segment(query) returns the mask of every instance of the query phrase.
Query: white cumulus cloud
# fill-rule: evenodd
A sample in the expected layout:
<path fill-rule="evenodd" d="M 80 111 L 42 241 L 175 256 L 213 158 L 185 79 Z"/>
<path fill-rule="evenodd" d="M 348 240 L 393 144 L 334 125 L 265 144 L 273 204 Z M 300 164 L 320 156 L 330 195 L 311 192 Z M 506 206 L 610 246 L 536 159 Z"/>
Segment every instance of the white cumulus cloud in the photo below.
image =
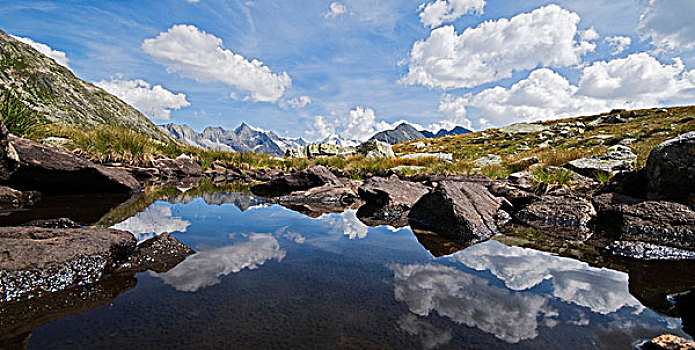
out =
<path fill-rule="evenodd" d="M 521 71 L 539 66 L 563 67 L 580 64 L 582 55 L 595 49 L 596 45 L 588 41 L 578 40 L 580 16 L 555 5 L 549 5 L 527 13 L 520 14 L 511 18 L 485 22 L 474 28 L 469 28 L 457 35 L 453 26 L 444 26 L 433 30 L 425 41 L 418 41 L 413 45 L 409 62 L 409 71 L 402 81 L 407 84 L 448 89 L 473 87 L 511 77 L 513 71 Z"/>
<path fill-rule="evenodd" d="M 30 38 L 24 37 L 20 37 L 12 35 L 12 37 L 21 42 L 30 46 L 42 54 L 52 59 L 64 67 L 69 68 L 68 64 L 69 60 L 65 52 L 53 49 L 49 46 L 45 44 L 36 42 Z"/>
<path fill-rule="evenodd" d="M 160 85 L 152 86 L 144 80 L 124 80 L 112 79 L 108 81 L 100 81 L 93 83 L 131 105 L 147 116 L 153 119 L 157 119 L 168 120 L 172 109 L 177 110 L 181 108 L 190 106 L 190 104 L 186 99 L 185 94 L 181 93 L 175 94 Z"/>
<path fill-rule="evenodd" d="M 689 0 L 648 0 L 647 7 L 640 19 L 639 31 L 646 37 L 650 37 L 654 45 L 660 48 L 672 50 L 689 50 L 695 48 L 695 25 L 693 25 L 695 17 L 695 1 Z"/>
<path fill-rule="evenodd" d="M 607 43 L 608 43 L 612 50 L 611 52 L 613 55 L 617 55 L 623 52 L 629 48 L 632 42 L 631 37 L 621 36 L 612 36 L 605 39 Z"/>
<path fill-rule="evenodd" d="M 338 2 L 331 2 L 329 6 L 329 11 L 324 14 L 325 19 L 326 18 L 334 18 L 343 14 L 347 13 L 347 8 L 342 4 Z"/>
<path fill-rule="evenodd" d="M 545 120 L 604 112 L 613 108 L 644 108 L 653 107 L 664 102 L 683 103 L 695 103 L 695 71 L 686 71 L 682 63 L 677 59 L 670 65 L 661 63 L 653 57 L 644 52 L 609 61 L 597 61 L 582 70 L 578 86 L 571 84 L 568 79 L 548 68 L 542 68 L 531 72 L 528 78 L 519 81 L 508 88 L 498 86 L 462 96 L 445 95 L 440 102 L 440 110 L 452 118 L 474 119 L 469 113 L 470 108 L 479 111 L 476 122 L 482 127 L 507 125 L 515 122 Z"/>
<path fill-rule="evenodd" d="M 358 106 L 347 113 L 347 115 L 341 115 L 337 113 L 333 113 L 330 118 L 322 116 L 316 116 L 311 130 L 306 133 L 308 137 L 319 140 L 327 137 L 331 135 L 337 135 L 343 139 L 348 140 L 358 140 L 363 141 L 368 139 L 377 132 L 391 128 L 393 125 L 383 121 L 377 121 L 375 111 L 370 108 Z"/>
<path fill-rule="evenodd" d="M 284 107 L 288 106 L 292 108 L 299 109 L 305 108 L 307 106 L 312 103 L 312 101 L 310 97 L 305 95 L 297 97 L 286 100 L 281 100 L 280 103 L 280 107 Z"/>
<path fill-rule="evenodd" d="M 486 0 L 437 0 L 433 2 L 421 4 L 419 8 L 420 12 L 420 18 L 423 25 L 433 28 L 437 27 L 446 22 L 452 22 L 464 15 L 469 14 L 482 14 L 484 7 L 486 4 Z"/>
<path fill-rule="evenodd" d="M 221 39 L 191 25 L 176 25 L 159 34 L 156 38 L 146 39 L 141 45 L 143 50 L 157 61 L 166 66 L 168 72 L 177 72 L 184 76 L 203 82 L 218 81 L 237 89 L 245 91 L 249 93 L 248 99 L 253 101 L 276 102 L 283 96 L 285 89 L 291 86 L 292 82 L 290 77 L 286 72 L 275 74 L 259 60 L 255 59 L 250 60 L 223 47 L 223 43 Z"/>

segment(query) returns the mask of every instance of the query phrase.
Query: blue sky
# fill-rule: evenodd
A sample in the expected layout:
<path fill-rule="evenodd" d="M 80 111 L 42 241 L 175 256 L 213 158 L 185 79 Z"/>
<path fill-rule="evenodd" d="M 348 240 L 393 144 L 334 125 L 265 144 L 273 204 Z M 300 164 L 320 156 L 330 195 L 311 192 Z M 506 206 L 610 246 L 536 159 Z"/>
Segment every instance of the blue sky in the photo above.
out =
<path fill-rule="evenodd" d="M 162 0 L 158 1 L 11 1 L 0 7 L 0 29 L 35 45 L 43 44 L 43 52 L 62 60 L 77 76 L 107 89 L 135 106 L 159 124 L 168 122 L 185 123 L 200 131 L 209 124 L 232 128 L 244 122 L 285 135 L 320 139 L 334 132 L 342 137 L 361 139 L 404 119 L 427 128 L 451 127 L 458 124 L 477 129 L 519 122 L 601 112 L 614 107 L 635 108 L 695 103 L 695 0 L 502 1 L 487 0 L 390 0 L 292 1 Z"/>

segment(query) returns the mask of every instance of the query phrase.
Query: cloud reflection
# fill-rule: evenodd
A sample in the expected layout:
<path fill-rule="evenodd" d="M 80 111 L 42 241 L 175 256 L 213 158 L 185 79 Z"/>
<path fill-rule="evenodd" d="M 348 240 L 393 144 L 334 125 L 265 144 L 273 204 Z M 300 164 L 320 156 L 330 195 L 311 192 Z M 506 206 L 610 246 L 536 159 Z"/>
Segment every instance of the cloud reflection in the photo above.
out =
<path fill-rule="evenodd" d="M 179 291 L 194 292 L 206 287 L 215 285 L 220 283 L 220 277 L 239 272 L 244 269 L 255 269 L 271 260 L 281 261 L 287 253 L 280 248 L 278 240 L 270 234 L 251 234 L 247 241 L 194 254 L 168 272 L 160 274 L 152 273 L 157 277 L 161 278 L 165 283 L 172 286 Z"/>
<path fill-rule="evenodd" d="M 615 312 L 624 307 L 636 307 L 641 310 L 641 303 L 628 292 L 628 275 L 624 273 L 613 270 L 592 267 L 585 263 L 572 259 L 560 257 L 531 249 L 516 247 L 510 247 L 496 241 L 489 241 L 471 247 L 455 254 L 450 258 L 480 272 L 488 270 L 495 276 L 503 281 L 508 288 L 518 291 L 529 289 L 539 284 L 544 280 L 550 280 L 553 285 L 553 295 L 558 298 L 567 302 L 590 308 L 594 313 L 607 314 Z"/>
<path fill-rule="evenodd" d="M 321 216 L 319 220 L 328 224 L 334 227 L 336 231 L 341 232 L 351 240 L 356 239 L 362 239 L 366 238 L 368 231 L 368 226 L 361 222 L 357 217 L 357 210 L 348 210 L 341 214 L 329 214 Z"/>
<path fill-rule="evenodd" d="M 154 205 L 139 213 L 111 227 L 112 228 L 131 232 L 139 242 L 141 242 L 148 239 L 165 232 L 171 233 L 176 232 L 186 232 L 187 228 L 191 225 L 191 222 L 173 216 L 172 211 L 170 206 L 162 205 Z"/>
<path fill-rule="evenodd" d="M 457 323 L 471 327 L 475 327 L 509 343 L 516 343 L 522 340 L 535 338 L 537 335 L 538 319 L 541 314 L 553 318 L 557 313 L 548 307 L 546 298 L 533 294 L 516 293 L 500 287 L 492 286 L 486 280 L 447 266 L 431 264 L 416 264 L 408 265 L 394 264 L 389 266 L 395 275 L 395 296 L 396 300 L 405 302 L 412 313 L 424 317 L 435 311 L 441 316 L 446 317 Z"/>

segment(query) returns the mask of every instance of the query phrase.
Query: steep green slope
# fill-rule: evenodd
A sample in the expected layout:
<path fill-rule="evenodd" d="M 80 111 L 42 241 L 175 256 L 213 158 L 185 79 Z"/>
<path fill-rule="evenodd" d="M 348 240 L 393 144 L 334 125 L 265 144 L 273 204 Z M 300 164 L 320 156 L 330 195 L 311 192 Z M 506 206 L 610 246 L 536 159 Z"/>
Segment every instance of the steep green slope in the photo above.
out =
<path fill-rule="evenodd" d="M 169 140 L 169 136 L 157 127 L 147 118 L 134 108 L 116 97 L 93 85 L 78 78 L 69 70 L 25 44 L 18 41 L 0 30 L 0 88 L 10 91 L 40 115 L 53 123 L 74 127 L 89 128 L 110 125 L 119 126 L 140 132 L 159 140 Z"/>

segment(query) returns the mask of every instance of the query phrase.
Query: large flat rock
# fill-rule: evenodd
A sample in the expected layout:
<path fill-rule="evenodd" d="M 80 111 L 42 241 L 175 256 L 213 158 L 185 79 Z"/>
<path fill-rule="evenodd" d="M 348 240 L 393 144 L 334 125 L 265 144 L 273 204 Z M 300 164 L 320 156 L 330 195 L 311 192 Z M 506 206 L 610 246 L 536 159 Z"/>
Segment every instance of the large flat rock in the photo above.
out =
<path fill-rule="evenodd" d="M 61 290 L 74 286 L 97 282 L 106 274 L 111 271 L 118 262 L 124 259 L 135 249 L 136 241 L 131 233 L 117 230 L 93 228 L 58 228 L 26 227 L 0 227 L 0 302 L 26 299 Z"/>
<path fill-rule="evenodd" d="M 62 148 L 40 144 L 36 142 L 13 136 L 9 138 L 20 159 L 19 168 L 13 172 L 6 184 L 18 190 L 37 190 L 45 194 L 123 193 L 131 192 L 142 188 L 137 180 L 125 171 L 107 168 L 82 158 Z"/>

